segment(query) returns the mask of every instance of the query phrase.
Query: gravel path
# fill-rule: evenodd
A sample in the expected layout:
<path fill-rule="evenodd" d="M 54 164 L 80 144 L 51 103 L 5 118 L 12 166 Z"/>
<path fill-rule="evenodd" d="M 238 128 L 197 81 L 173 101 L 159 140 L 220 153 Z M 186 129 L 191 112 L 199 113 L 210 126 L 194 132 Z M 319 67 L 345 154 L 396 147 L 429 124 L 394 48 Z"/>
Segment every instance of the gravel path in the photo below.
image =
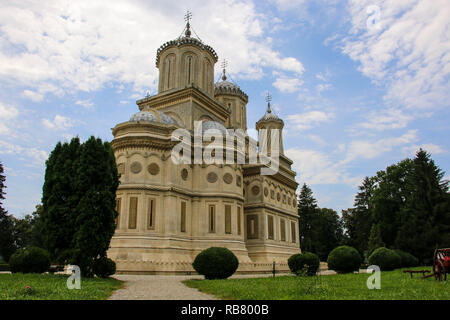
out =
<path fill-rule="evenodd" d="M 113 293 L 109 300 L 217 300 L 214 296 L 202 293 L 195 289 L 189 288 L 181 282 L 188 279 L 200 279 L 203 277 L 187 276 L 174 276 L 152 275 L 114 275 L 113 277 L 121 281 L 125 281 L 124 288 L 118 290 Z"/>
<path fill-rule="evenodd" d="M 176 276 L 154 275 L 115 275 L 112 277 L 125 282 L 123 288 L 118 290 L 113 293 L 109 300 L 218 300 L 214 296 L 199 292 L 197 289 L 190 288 L 184 285 L 182 281 L 190 279 L 203 279 L 203 276 L 184 276 L 180 275 Z M 271 274 L 261 274 L 257 275 L 237 275 L 231 277 L 233 278 L 267 277 Z"/>

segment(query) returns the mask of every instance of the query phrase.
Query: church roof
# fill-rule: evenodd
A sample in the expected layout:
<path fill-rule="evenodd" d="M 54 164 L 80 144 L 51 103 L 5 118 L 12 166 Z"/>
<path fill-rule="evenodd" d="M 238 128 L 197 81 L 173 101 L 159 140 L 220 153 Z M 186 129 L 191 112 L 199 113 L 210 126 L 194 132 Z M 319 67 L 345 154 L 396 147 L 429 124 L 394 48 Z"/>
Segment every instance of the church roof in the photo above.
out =
<path fill-rule="evenodd" d="M 268 104 L 266 112 L 263 116 L 257 123 L 268 121 L 274 121 L 284 123 L 282 119 L 272 112 L 270 104 L 270 101 L 268 101 Z"/>
<path fill-rule="evenodd" d="M 156 110 L 152 111 L 146 110 L 142 110 L 132 115 L 129 121 L 132 122 L 142 121 L 157 122 L 155 123 L 172 124 L 177 125 L 176 121 L 174 119 L 160 111 Z"/>
<path fill-rule="evenodd" d="M 226 75 L 225 68 L 224 67 L 223 72 L 222 80 L 218 82 L 216 82 L 214 87 L 215 89 L 215 95 L 225 94 L 226 95 L 234 95 L 239 96 L 246 102 L 248 102 L 248 96 L 241 90 L 239 86 L 234 83 L 227 81 L 227 77 Z"/>
<path fill-rule="evenodd" d="M 214 49 L 210 46 L 205 44 L 199 39 L 191 37 L 190 22 L 189 24 L 189 20 L 186 25 L 185 32 L 184 36 L 181 36 L 176 39 L 167 42 L 160 46 L 157 51 L 156 60 L 156 66 L 158 67 L 160 56 L 163 51 L 168 48 L 175 46 L 179 47 L 187 44 L 196 46 L 200 48 L 209 52 L 214 58 L 214 63 L 218 61 L 218 56 Z"/>

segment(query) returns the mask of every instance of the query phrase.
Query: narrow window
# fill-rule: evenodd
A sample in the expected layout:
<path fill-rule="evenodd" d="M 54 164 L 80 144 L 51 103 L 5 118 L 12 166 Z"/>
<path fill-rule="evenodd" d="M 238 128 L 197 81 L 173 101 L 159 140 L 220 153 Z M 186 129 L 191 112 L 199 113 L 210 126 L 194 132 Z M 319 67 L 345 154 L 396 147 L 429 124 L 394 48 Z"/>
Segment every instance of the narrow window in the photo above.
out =
<path fill-rule="evenodd" d="M 225 233 L 227 234 L 231 234 L 231 205 L 225 205 Z"/>
<path fill-rule="evenodd" d="M 296 226 L 295 222 L 292 221 L 291 224 L 291 228 L 292 242 L 295 243 L 296 243 Z"/>
<path fill-rule="evenodd" d="M 250 239 L 257 239 L 258 237 L 258 224 L 257 215 L 248 215 L 247 218 L 247 238 Z"/>
<path fill-rule="evenodd" d="M 155 227 L 155 210 L 156 200 L 154 199 L 149 199 L 148 216 L 148 229 L 154 229 Z"/>
<path fill-rule="evenodd" d="M 281 231 L 280 229 L 281 233 L 280 231 L 281 237 L 281 241 L 286 241 L 286 226 L 285 221 L 284 219 L 280 219 L 280 225 Z"/>
<path fill-rule="evenodd" d="M 167 89 L 170 89 L 170 85 L 171 69 L 171 60 L 169 57 L 168 62 L 168 66 L 167 81 Z"/>
<path fill-rule="evenodd" d="M 138 198 L 136 197 L 130 197 L 129 217 L 129 229 L 136 229 L 137 219 L 137 212 Z"/>
<path fill-rule="evenodd" d="M 121 212 L 121 198 L 117 198 L 116 203 L 116 208 L 117 216 L 115 221 L 116 223 L 116 228 L 120 228 L 119 227 Z"/>
<path fill-rule="evenodd" d="M 268 216 L 268 239 L 274 239 L 274 220 L 273 216 L 269 215 Z"/>
<path fill-rule="evenodd" d="M 238 235 L 241 235 L 241 208 L 239 205 L 237 208 L 237 229 Z"/>
<path fill-rule="evenodd" d="M 181 226 L 180 231 L 182 232 L 186 232 L 186 202 L 182 201 L 181 204 Z"/>
<path fill-rule="evenodd" d="M 209 231 L 210 233 L 214 233 L 215 231 L 215 205 L 210 205 L 209 208 Z"/>
<path fill-rule="evenodd" d="M 192 57 L 188 57 L 188 86 L 191 82 L 191 69 L 192 61 Z"/>

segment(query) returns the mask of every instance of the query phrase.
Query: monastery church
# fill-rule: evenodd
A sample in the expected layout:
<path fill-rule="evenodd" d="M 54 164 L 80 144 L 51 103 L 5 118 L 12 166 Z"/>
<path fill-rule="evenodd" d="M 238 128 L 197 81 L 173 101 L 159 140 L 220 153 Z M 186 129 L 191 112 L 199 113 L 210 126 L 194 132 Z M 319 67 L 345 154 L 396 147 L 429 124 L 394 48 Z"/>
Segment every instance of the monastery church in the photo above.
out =
<path fill-rule="evenodd" d="M 266 165 L 259 163 L 249 163 L 248 145 L 253 139 L 247 136 L 245 140 L 245 163 L 222 164 L 188 163 L 177 164 L 171 158 L 172 150 L 178 142 L 172 140 L 172 133 L 179 128 L 186 129 L 194 137 L 194 122 L 201 121 L 202 131 L 213 129 L 225 133 L 227 129 L 241 129 L 247 132 L 247 119 L 246 108 L 248 97 L 239 86 L 227 80 L 225 68 L 221 80 L 214 84 L 214 65 L 219 59 L 214 49 L 192 35 L 188 16 L 185 30 L 180 38 L 164 43 L 156 52 L 156 66 L 159 70 L 158 93 L 136 101 L 140 111 L 131 116 L 129 121 L 117 124 L 112 130 L 114 138 L 112 144 L 120 177 L 120 184 L 117 191 L 117 228 L 111 241 L 108 256 L 116 262 L 118 274 L 194 274 L 192 263 L 198 253 L 210 247 L 227 247 L 239 258 L 238 273 L 256 273 L 271 272 L 274 261 L 278 271 L 288 270 L 287 259 L 293 254 L 300 252 L 295 173 L 291 168 L 292 161 L 284 155 L 282 137 L 283 121 L 272 112 L 268 100 L 266 112 L 256 124 L 256 129 L 278 129 L 280 149 L 277 173 L 265 176 L 260 172 Z M 203 143 L 202 149 L 210 143 Z"/>

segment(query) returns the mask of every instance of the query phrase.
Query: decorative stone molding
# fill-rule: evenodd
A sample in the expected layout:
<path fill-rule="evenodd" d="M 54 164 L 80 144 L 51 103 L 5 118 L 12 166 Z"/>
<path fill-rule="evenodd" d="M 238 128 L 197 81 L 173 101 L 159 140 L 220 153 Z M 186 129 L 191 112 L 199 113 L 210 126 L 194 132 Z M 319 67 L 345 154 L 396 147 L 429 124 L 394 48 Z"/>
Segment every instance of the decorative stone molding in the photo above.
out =
<path fill-rule="evenodd" d="M 152 175 L 157 175 L 160 171 L 159 165 L 156 163 L 151 163 L 148 167 L 148 172 Z"/>
<path fill-rule="evenodd" d="M 125 163 L 119 163 L 117 166 L 118 173 L 122 175 L 125 174 Z"/>
<path fill-rule="evenodd" d="M 130 169 L 132 173 L 137 174 L 142 171 L 142 166 L 140 162 L 139 162 L 136 161 L 131 164 Z"/>
<path fill-rule="evenodd" d="M 269 191 L 267 188 L 264 188 L 264 196 L 267 197 L 268 197 Z"/>
<path fill-rule="evenodd" d="M 185 182 L 188 178 L 189 172 L 187 172 L 189 171 L 185 168 L 181 170 L 181 177 Z"/>
<path fill-rule="evenodd" d="M 260 191 L 260 188 L 257 186 L 253 186 L 251 190 L 252 190 L 252 194 L 255 196 L 259 195 Z"/>
<path fill-rule="evenodd" d="M 224 182 L 227 184 L 231 184 L 233 181 L 233 176 L 229 173 L 225 173 L 223 177 Z"/>
<path fill-rule="evenodd" d="M 208 173 L 207 177 L 207 181 L 210 183 L 215 183 L 218 179 L 218 177 L 216 173 L 212 172 Z"/>

